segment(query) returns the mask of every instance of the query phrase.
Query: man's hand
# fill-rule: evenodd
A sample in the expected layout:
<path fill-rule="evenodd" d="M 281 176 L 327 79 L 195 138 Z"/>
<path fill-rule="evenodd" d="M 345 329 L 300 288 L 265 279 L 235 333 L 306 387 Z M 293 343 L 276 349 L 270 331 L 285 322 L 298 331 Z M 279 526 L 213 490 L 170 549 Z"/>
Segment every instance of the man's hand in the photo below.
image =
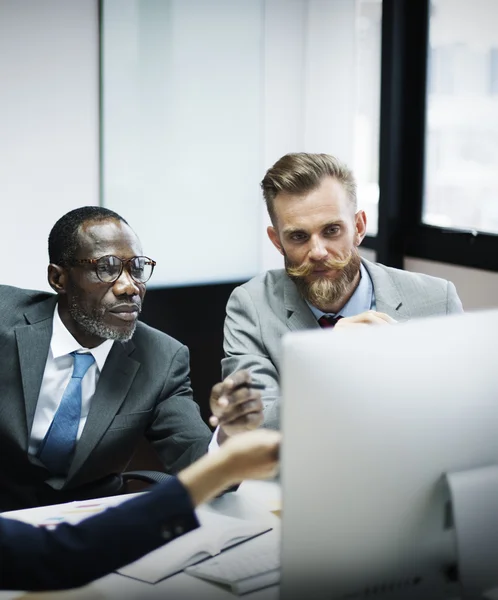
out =
<path fill-rule="evenodd" d="M 256 431 L 242 433 L 231 438 L 215 453 L 208 453 L 178 474 L 179 479 L 187 489 L 194 506 L 210 499 L 225 489 L 246 479 L 259 479 L 268 478 L 276 475 L 278 464 L 278 459 L 281 436 L 279 432 L 260 429 Z"/>
<path fill-rule="evenodd" d="M 220 426 L 219 444 L 228 436 L 258 428 L 263 422 L 263 405 L 260 392 L 250 387 L 251 379 L 247 371 L 241 370 L 229 376 L 222 382 L 215 385 L 212 389 L 210 401 L 211 414 L 210 423 L 213 427 Z"/>
<path fill-rule="evenodd" d="M 385 313 L 370 310 L 351 317 L 346 317 L 339 320 L 334 327 L 335 330 L 356 326 L 373 325 L 384 325 L 397 323 L 398 322 Z"/>

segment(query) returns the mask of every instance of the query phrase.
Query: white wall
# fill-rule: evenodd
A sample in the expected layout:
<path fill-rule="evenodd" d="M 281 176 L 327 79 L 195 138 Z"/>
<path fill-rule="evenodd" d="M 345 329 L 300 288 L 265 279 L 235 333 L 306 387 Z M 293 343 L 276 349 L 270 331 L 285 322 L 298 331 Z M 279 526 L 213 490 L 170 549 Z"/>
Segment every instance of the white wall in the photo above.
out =
<path fill-rule="evenodd" d="M 2 86 L 0 97 L 0 226 L 1 252 L 12 259 L 13 268 L 1 272 L 0 283 L 46 289 L 47 239 L 50 228 L 59 216 L 77 206 L 98 204 L 99 180 L 98 15 L 97 0 L 0 0 L 0 79 Z M 269 57 L 265 73 L 266 85 L 274 85 L 275 107 L 281 106 L 281 111 L 266 104 L 264 118 L 267 123 L 263 169 L 286 150 L 285 143 L 294 149 L 300 149 L 303 130 L 287 128 L 304 109 L 295 98 L 286 96 L 278 86 L 279 81 L 296 77 L 295 72 L 276 69 L 278 58 L 277 46 L 284 52 L 296 51 L 295 59 L 307 56 L 291 43 L 293 36 L 283 35 L 274 39 L 275 45 L 265 47 Z M 498 307 L 498 273 L 408 258 L 404 262 L 407 270 L 423 272 L 449 279 L 455 283 L 466 310 Z M 267 4 L 266 25 L 273 36 L 278 36 L 278 18 L 285 0 L 274 0 Z M 281 266 L 281 256 L 268 245 L 262 257 L 266 267 Z M 289 17 L 297 29 L 303 5 L 293 2 L 288 4 Z M 260 236 L 264 240 L 264 208 L 261 199 Z M 375 261 L 375 253 L 363 249 L 361 254 Z"/>
<path fill-rule="evenodd" d="M 48 234 L 55 221 L 66 212 L 79 206 L 99 204 L 99 103 L 98 0 L 0 0 L 0 199 L 1 207 L 0 232 L 2 263 L 14 265 L 1 271 L 0 283 L 46 290 L 47 244 Z"/>

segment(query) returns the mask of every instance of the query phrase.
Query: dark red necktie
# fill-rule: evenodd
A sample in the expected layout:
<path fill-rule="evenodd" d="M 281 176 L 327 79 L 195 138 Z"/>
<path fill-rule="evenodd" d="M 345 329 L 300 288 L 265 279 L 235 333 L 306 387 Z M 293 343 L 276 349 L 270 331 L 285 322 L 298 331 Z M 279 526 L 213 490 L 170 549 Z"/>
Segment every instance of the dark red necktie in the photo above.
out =
<path fill-rule="evenodd" d="M 334 327 L 339 320 L 344 317 L 340 316 L 331 317 L 333 316 L 331 316 L 323 315 L 318 321 L 319 325 L 323 328 L 330 328 Z"/>

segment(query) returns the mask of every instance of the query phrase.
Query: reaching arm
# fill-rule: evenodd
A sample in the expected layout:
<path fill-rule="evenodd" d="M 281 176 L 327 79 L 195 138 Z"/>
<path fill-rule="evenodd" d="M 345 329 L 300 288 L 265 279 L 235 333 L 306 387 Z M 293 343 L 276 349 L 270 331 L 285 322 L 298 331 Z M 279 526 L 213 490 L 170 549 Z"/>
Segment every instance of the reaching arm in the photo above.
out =
<path fill-rule="evenodd" d="M 280 434 L 260 430 L 239 435 L 228 440 L 218 452 L 204 456 L 172 479 L 135 498 L 75 525 L 63 524 L 52 530 L 37 527 L 5 518 L 0 518 L 0 589 L 50 590 L 81 586 L 139 558 L 178 536 L 199 526 L 192 507 L 211 498 L 224 489 L 247 478 L 267 477 L 273 474 L 277 466 Z"/>
<path fill-rule="evenodd" d="M 176 537 L 180 531 L 186 532 L 197 527 L 198 523 L 187 491 L 175 477 L 167 482 L 154 487 L 151 492 L 109 509 L 76 525 L 62 524 L 51 531 L 43 527 L 38 528 L 21 522 L 5 518 L 0 518 L 0 589 L 37 590 L 55 590 L 81 586 L 114 570 L 165 544 L 169 535 Z"/>

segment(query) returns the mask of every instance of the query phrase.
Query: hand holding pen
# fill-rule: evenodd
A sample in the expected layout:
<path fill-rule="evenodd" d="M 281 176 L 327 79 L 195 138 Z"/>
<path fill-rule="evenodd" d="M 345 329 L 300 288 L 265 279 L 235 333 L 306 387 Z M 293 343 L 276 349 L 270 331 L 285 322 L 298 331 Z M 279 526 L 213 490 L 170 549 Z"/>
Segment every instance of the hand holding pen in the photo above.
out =
<path fill-rule="evenodd" d="M 264 389 L 262 385 L 252 381 L 248 371 L 243 370 L 235 373 L 213 387 L 210 400 L 212 415 L 209 421 L 214 428 L 219 425 L 221 430 L 218 441 L 222 442 L 224 438 L 241 432 L 258 428 L 263 422 L 263 404 L 261 400 L 261 394 L 259 390 Z"/>

